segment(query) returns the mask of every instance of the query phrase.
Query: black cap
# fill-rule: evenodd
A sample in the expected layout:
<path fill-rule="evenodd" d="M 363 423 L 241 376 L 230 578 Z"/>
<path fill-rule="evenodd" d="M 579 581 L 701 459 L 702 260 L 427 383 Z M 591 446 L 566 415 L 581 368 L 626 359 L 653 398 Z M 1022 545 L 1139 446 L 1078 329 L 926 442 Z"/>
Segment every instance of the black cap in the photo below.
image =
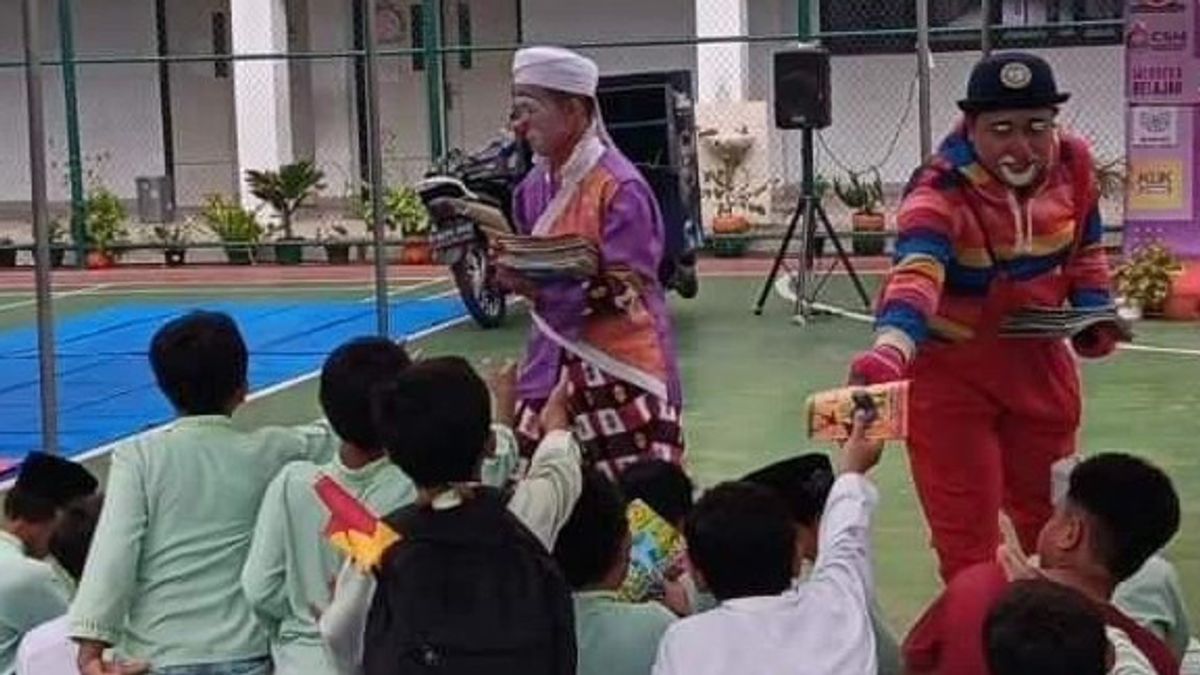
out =
<path fill-rule="evenodd" d="M 779 461 L 757 470 L 745 476 L 740 480 L 768 488 L 786 502 L 794 519 L 805 523 L 813 523 L 819 519 L 834 480 L 832 463 L 827 455 L 820 453 L 811 453 Z"/>
<path fill-rule="evenodd" d="M 1039 108 L 1059 105 L 1069 99 L 1070 95 L 1058 91 L 1053 72 L 1049 64 L 1043 59 L 1032 54 L 1017 52 L 1007 52 L 993 55 L 979 61 L 973 69 L 969 81 L 967 98 L 958 102 L 960 109 L 968 113 L 1004 110 Z"/>
<path fill-rule="evenodd" d="M 28 454 L 22 463 L 15 483 L 15 487 L 29 494 L 39 496 L 52 502 L 59 507 L 65 506 L 75 499 L 95 493 L 98 487 L 98 481 L 80 464 L 57 456 L 35 451 Z"/>

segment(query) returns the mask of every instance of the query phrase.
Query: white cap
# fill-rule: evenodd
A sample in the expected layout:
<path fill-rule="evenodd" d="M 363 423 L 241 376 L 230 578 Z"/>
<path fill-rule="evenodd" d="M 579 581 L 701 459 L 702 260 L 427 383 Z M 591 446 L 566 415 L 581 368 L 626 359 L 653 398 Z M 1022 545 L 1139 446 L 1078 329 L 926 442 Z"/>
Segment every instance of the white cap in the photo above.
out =
<path fill-rule="evenodd" d="M 512 68 L 514 84 L 538 86 L 547 89 L 580 96 L 595 97 L 599 80 L 599 71 L 597 66 L 592 60 L 564 48 L 539 46 L 522 49 L 515 54 Z"/>

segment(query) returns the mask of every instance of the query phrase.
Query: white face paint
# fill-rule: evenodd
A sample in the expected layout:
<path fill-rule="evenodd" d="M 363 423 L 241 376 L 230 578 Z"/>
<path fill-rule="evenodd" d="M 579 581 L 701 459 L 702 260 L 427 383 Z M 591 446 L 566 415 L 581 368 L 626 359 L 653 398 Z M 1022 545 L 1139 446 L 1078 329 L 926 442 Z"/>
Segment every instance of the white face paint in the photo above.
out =
<path fill-rule="evenodd" d="M 1003 181 L 1016 188 L 1024 188 L 1030 186 L 1037 180 L 1042 168 L 1039 162 L 1033 162 L 1023 165 L 1013 157 L 1005 156 L 999 160 L 999 172 Z"/>

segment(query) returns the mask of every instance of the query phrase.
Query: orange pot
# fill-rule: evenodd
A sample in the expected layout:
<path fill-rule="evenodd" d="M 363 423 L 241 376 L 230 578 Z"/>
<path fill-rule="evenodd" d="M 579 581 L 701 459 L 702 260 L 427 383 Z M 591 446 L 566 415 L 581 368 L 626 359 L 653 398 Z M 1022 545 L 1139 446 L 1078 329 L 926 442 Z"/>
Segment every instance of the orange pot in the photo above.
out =
<path fill-rule="evenodd" d="M 885 216 L 880 213 L 854 213 L 852 216 L 852 226 L 855 231 L 874 232 L 880 232 L 884 231 L 886 222 Z"/>
<path fill-rule="evenodd" d="M 406 242 L 402 245 L 401 254 L 401 260 L 402 264 L 415 265 L 427 265 L 432 263 L 432 249 L 429 242 L 424 241 L 422 242 Z"/>
<path fill-rule="evenodd" d="M 86 266 L 90 269 L 107 269 L 115 266 L 115 259 L 111 253 L 99 251 L 89 251 L 86 256 Z"/>
<path fill-rule="evenodd" d="M 1173 276 L 1171 289 L 1161 311 L 1164 318 L 1173 320 L 1194 321 L 1200 319 L 1200 265 L 1191 264 L 1186 266 L 1183 272 Z"/>
<path fill-rule="evenodd" d="M 750 221 L 744 216 L 740 215 L 716 216 L 712 222 L 712 230 L 714 234 L 741 234 L 747 232 L 750 228 Z"/>

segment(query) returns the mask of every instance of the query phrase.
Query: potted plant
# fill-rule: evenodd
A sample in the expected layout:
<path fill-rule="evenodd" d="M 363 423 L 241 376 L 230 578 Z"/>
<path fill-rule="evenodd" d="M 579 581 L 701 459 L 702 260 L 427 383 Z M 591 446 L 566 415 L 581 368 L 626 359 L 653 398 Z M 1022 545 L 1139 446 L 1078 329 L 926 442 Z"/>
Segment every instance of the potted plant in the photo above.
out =
<path fill-rule="evenodd" d="M 881 177 L 875 168 L 865 172 L 850 171 L 845 182 L 835 178 L 833 185 L 834 190 L 840 201 L 852 211 L 852 229 L 855 234 L 852 244 L 854 253 L 861 256 L 875 256 L 883 253 L 885 242 L 881 235 L 885 229 L 885 216 L 878 210 L 883 202 L 883 193 Z"/>
<path fill-rule="evenodd" d="M 427 212 L 416 190 L 407 186 L 399 186 L 389 190 L 385 198 L 385 208 L 389 221 L 395 223 L 403 237 L 401 262 L 405 264 L 429 264 L 432 260 L 432 253 L 429 238 L 431 227 Z"/>
<path fill-rule="evenodd" d="M 0 237 L 0 267 L 7 268 L 11 268 L 16 266 L 17 254 L 17 250 L 14 246 L 14 242 L 11 238 L 5 237 Z"/>
<path fill-rule="evenodd" d="M 128 234 L 125 225 L 127 218 L 127 211 L 118 197 L 105 187 L 94 187 L 89 192 L 84 203 L 84 218 L 85 240 L 88 248 L 87 266 L 93 269 L 113 267 L 118 254 L 113 248 L 127 240 Z"/>
<path fill-rule="evenodd" d="M 1138 318 L 1142 315 L 1160 315 L 1170 295 L 1174 277 L 1182 271 L 1182 266 L 1172 252 L 1158 242 L 1137 249 L 1120 264 L 1115 275 L 1116 287 L 1127 318 Z"/>
<path fill-rule="evenodd" d="M 161 245 L 165 266 L 170 267 L 182 266 L 186 262 L 187 245 L 189 241 L 191 229 L 193 225 L 189 219 L 180 224 L 168 223 L 158 224 L 153 227 L 153 239 Z"/>
<path fill-rule="evenodd" d="M 349 188 L 349 195 L 350 211 L 353 216 L 362 222 L 364 226 L 366 239 L 373 240 L 374 236 L 371 190 L 370 185 L 364 184 L 356 190 Z M 395 232 L 397 225 L 394 214 L 389 211 L 389 204 L 388 200 L 391 190 L 387 190 L 384 195 L 383 212 L 384 223 L 387 232 Z M 362 262 L 367 260 L 368 243 L 357 243 L 356 248 L 357 259 Z"/>
<path fill-rule="evenodd" d="M 347 228 L 339 224 L 334 224 L 326 228 L 319 228 L 317 232 L 317 238 L 323 244 L 328 264 L 345 265 L 350 263 L 350 244 L 344 240 L 348 235 Z"/>
<path fill-rule="evenodd" d="M 283 233 L 275 247 L 276 259 L 281 264 L 299 264 L 302 260 L 303 251 L 302 238 L 295 235 L 293 229 L 293 218 L 296 211 L 309 199 L 324 189 L 324 174 L 310 161 L 306 160 L 281 166 L 278 171 L 266 171 L 246 170 L 246 179 L 252 195 L 272 207 L 280 221 L 278 229 Z"/>
<path fill-rule="evenodd" d="M 762 197 L 770 188 L 769 184 L 752 185 L 747 178 L 743 165 L 747 155 L 755 140 L 745 126 L 738 131 L 733 133 L 723 133 L 713 129 L 702 130 L 699 135 L 708 150 L 717 160 L 717 167 L 703 171 L 702 197 L 712 202 L 716 212 L 711 223 L 712 233 L 717 236 L 736 236 L 744 242 L 744 235 L 752 228 L 748 215 L 767 215 L 760 202 Z"/>
<path fill-rule="evenodd" d="M 202 214 L 210 231 L 224 244 L 224 248 L 228 261 L 233 264 L 250 264 L 253 260 L 252 252 L 262 236 L 262 229 L 254 214 L 233 201 L 219 195 L 211 195 L 206 200 Z"/>

